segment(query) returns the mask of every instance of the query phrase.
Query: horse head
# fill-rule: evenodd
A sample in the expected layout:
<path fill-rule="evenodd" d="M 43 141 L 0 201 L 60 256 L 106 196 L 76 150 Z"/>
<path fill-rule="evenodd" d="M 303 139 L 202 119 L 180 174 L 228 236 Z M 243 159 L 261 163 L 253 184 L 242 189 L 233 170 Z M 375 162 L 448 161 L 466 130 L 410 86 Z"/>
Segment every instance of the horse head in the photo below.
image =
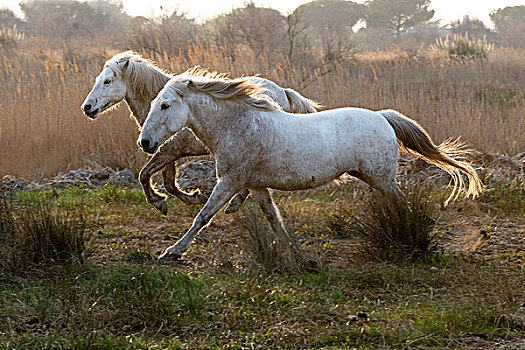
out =
<path fill-rule="evenodd" d="M 123 100 L 126 96 L 126 83 L 123 79 L 122 71 L 124 72 L 129 64 L 129 60 L 123 60 L 114 62 L 108 61 L 98 76 L 96 77 L 94 85 L 81 107 L 82 110 L 87 117 L 94 119 L 98 117 L 98 115 Z"/>
<path fill-rule="evenodd" d="M 183 78 L 176 77 L 171 79 L 152 102 L 149 112 L 138 139 L 137 144 L 146 152 L 152 154 L 156 152 L 159 146 L 165 142 L 169 137 L 186 126 L 190 112 L 189 106 L 184 102 L 183 97 L 189 81 Z"/>

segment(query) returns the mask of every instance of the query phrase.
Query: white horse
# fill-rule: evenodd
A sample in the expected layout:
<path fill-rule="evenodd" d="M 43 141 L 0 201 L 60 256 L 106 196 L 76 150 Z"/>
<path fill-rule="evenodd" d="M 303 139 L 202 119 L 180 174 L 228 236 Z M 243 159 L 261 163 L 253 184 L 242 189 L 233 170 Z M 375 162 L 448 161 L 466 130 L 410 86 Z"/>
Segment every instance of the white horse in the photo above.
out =
<path fill-rule="evenodd" d="M 108 60 L 95 80 L 94 86 L 86 98 L 81 107 L 85 115 L 92 119 L 96 119 L 99 115 L 125 99 L 139 128 L 143 125 L 148 113 L 151 102 L 173 75 L 159 68 L 152 62 L 131 51 L 127 51 L 118 54 Z M 150 180 L 154 173 L 163 170 L 163 177 L 166 190 L 187 204 L 204 204 L 208 198 L 197 191 L 191 194 L 185 193 L 177 188 L 175 180 L 175 168 L 174 163 L 177 159 L 190 156 L 206 155 L 210 152 L 195 136 L 190 130 L 186 129 L 179 132 L 164 145 L 159 150 L 140 171 L 139 178 L 143 188 L 147 202 L 165 214 L 168 212 L 165 197 L 153 189 Z M 273 82 L 259 77 L 249 77 L 250 81 L 260 84 L 268 90 L 264 92 L 279 104 L 285 111 L 301 113 L 308 113 L 315 112 L 319 105 L 291 89 L 282 88 Z M 249 193 L 248 190 L 242 190 L 230 206 L 228 212 L 236 211 Z"/>
<path fill-rule="evenodd" d="M 346 173 L 357 177 L 380 191 L 391 200 L 407 203 L 395 180 L 398 153 L 400 149 L 436 165 L 451 174 L 454 181 L 454 189 L 449 200 L 455 197 L 465 187 L 460 171 L 465 173 L 469 180 L 466 195 L 477 196 L 483 187 L 471 164 L 451 158 L 459 152 L 454 143 L 446 143 L 436 146 L 425 130 L 414 121 L 393 110 L 377 112 L 356 108 L 342 108 L 305 115 L 295 115 L 282 111 L 275 102 L 260 94 L 264 89 L 252 83 L 246 78 L 228 79 L 214 73 L 193 69 L 170 80 L 154 100 L 137 142 L 147 152 L 152 153 L 170 136 L 185 127 L 190 128 L 215 156 L 218 181 L 206 204 L 196 217 L 190 229 L 178 242 L 166 249 L 160 258 L 164 258 L 170 255 L 178 257 L 188 249 L 198 231 L 207 224 L 221 207 L 242 188 L 249 188 L 278 235 L 287 235 L 279 213 L 272 200 L 268 188 L 283 190 L 301 190 L 320 186 Z"/>

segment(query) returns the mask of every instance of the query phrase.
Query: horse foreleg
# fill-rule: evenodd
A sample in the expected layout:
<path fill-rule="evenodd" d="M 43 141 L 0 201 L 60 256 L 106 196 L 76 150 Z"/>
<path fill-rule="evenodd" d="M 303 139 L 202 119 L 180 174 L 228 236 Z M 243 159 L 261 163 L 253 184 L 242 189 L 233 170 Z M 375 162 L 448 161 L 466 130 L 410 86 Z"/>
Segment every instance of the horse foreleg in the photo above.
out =
<path fill-rule="evenodd" d="M 181 158 L 189 156 L 207 155 L 209 152 L 205 146 L 199 141 L 191 131 L 187 129 L 183 129 L 170 139 L 160 148 L 158 152 L 162 152 L 168 155 L 171 159 L 172 163 Z M 176 186 L 175 175 L 176 173 L 174 164 L 169 164 L 163 172 L 163 179 L 166 190 L 187 205 L 202 204 L 206 203 L 207 197 L 198 191 L 194 191 L 193 193 L 187 193 L 181 190 Z"/>
<path fill-rule="evenodd" d="M 192 194 L 186 193 L 178 189 L 175 184 L 175 167 L 174 162 L 182 157 L 194 155 L 204 155 L 209 153 L 205 146 L 188 130 L 182 130 L 164 144 L 160 148 L 139 173 L 139 179 L 144 191 L 147 202 L 151 204 L 165 215 L 167 214 L 167 205 L 165 200 L 165 196 L 155 191 L 151 185 L 151 177 L 157 172 L 163 169 L 163 178 L 165 187 L 168 192 L 178 198 L 186 204 L 205 204 L 207 197 L 196 191 Z"/>
<path fill-rule="evenodd" d="M 191 131 L 187 129 L 183 129 L 163 145 L 158 152 L 162 152 L 167 154 L 172 159 L 172 163 L 181 158 L 189 156 L 207 155 L 209 152 L 205 146 L 197 139 Z M 166 190 L 184 203 L 188 205 L 205 204 L 208 198 L 198 190 L 191 193 L 187 193 L 179 189 L 176 185 L 176 175 L 175 164 L 169 164 L 163 171 L 163 179 Z"/>
<path fill-rule="evenodd" d="M 171 163 L 166 166 L 162 171 L 164 185 L 168 193 L 173 195 L 187 205 L 191 205 L 204 204 L 208 200 L 207 196 L 203 194 L 198 190 L 196 190 L 190 193 L 185 192 L 179 189 L 176 184 L 176 175 L 175 164 Z"/>
<path fill-rule="evenodd" d="M 142 186 L 147 202 L 151 204 L 165 215 L 167 214 L 167 205 L 165 199 L 166 196 L 154 190 L 151 183 L 151 177 L 157 172 L 164 168 L 168 164 L 172 163 L 172 158 L 168 154 L 158 151 L 139 172 L 139 180 Z"/>
<path fill-rule="evenodd" d="M 160 259 L 164 259 L 168 257 L 180 258 L 184 252 L 188 249 L 198 232 L 211 221 L 213 217 L 233 196 L 239 189 L 233 186 L 233 181 L 226 177 L 221 177 L 217 182 L 207 202 L 195 218 L 191 227 L 183 237 L 173 245 L 167 248 L 159 258 Z"/>
<path fill-rule="evenodd" d="M 283 260 L 282 262 L 285 268 L 291 268 L 295 270 L 304 263 L 303 255 L 299 247 L 299 244 L 295 235 L 288 233 L 284 226 L 282 218 L 278 208 L 275 204 L 268 189 L 256 190 L 252 189 L 250 190 L 254 199 L 258 202 L 259 206 L 269 222 L 275 235 L 273 242 L 275 250 L 279 258 Z"/>

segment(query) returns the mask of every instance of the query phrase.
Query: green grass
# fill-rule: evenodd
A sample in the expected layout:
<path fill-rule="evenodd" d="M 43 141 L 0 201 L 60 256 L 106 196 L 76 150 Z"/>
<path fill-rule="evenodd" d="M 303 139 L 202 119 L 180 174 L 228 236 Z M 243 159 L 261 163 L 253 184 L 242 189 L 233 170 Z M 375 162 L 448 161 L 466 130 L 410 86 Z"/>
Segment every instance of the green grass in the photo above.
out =
<path fill-rule="evenodd" d="M 126 338 L 131 348 L 160 343 L 172 336 L 183 344 L 206 348 L 222 347 L 228 344 L 248 345 L 255 343 L 270 347 L 281 346 L 295 347 L 305 341 L 315 347 L 342 346 L 346 344 L 380 346 L 383 342 L 400 347 L 406 344 L 441 347 L 445 345 L 448 338 L 465 334 L 479 334 L 494 337 L 513 337 L 524 331 L 524 324 L 510 317 L 517 309 L 524 277 L 517 268 L 493 268 L 473 259 L 463 259 L 431 269 L 427 266 L 410 265 L 403 267 L 386 264 L 356 267 L 353 271 L 263 278 L 251 277 L 236 273 L 220 276 L 204 274 L 194 275 L 166 266 L 136 266 L 120 264 L 112 268 L 86 266 L 36 280 L 27 280 L 23 283 L 3 283 L 1 287 L 0 330 L 14 344 L 38 344 L 51 349 L 51 344 L 73 345 L 72 340 L 78 337 L 75 347 L 83 348 L 90 341 L 104 348 L 122 345 Z M 366 312 L 368 319 L 362 322 L 350 322 L 348 316 Z M 50 337 L 43 338 L 40 334 L 48 332 Z"/>
<path fill-rule="evenodd" d="M 185 263 L 156 264 L 152 251 L 142 244 L 165 235 L 150 236 L 143 223 L 169 225 L 179 232 L 189 225 L 198 208 L 189 208 L 174 201 L 169 202 L 172 214 L 166 219 L 144 202 L 140 189 L 111 187 L 95 190 L 73 188 L 57 191 L 18 193 L 11 198 L 13 205 L 27 209 L 38 203 L 54 208 L 73 210 L 82 205 L 93 240 L 87 243 L 91 253 L 82 264 L 64 264 L 26 274 L 0 273 L 0 349 L 38 348 L 43 349 L 189 348 L 206 349 L 239 348 L 380 348 L 384 346 L 434 348 L 461 347 L 460 339 L 474 335 L 486 339 L 513 341 L 525 337 L 525 320 L 519 313 L 523 298 L 525 271 L 520 265 L 507 263 L 506 253 L 476 258 L 472 256 L 443 253 L 417 263 L 381 263 L 357 254 L 343 265 L 329 265 L 320 272 L 299 274 L 263 273 L 246 269 L 239 257 L 243 246 L 220 232 L 239 228 L 233 219 L 223 214 L 198 237 Z M 334 249 L 340 240 L 355 240 L 345 226 L 352 224 L 350 212 L 359 206 L 359 198 L 355 199 L 354 189 L 350 186 L 337 193 L 331 188 L 313 191 L 317 202 L 307 201 L 307 194 L 277 195 L 278 202 L 303 242 L 310 242 L 310 249 Z M 454 215 L 474 215 L 477 206 L 473 203 Z M 484 198 L 480 205 L 500 203 L 500 195 Z M 350 316 L 363 312 L 367 316 L 354 321 Z M 332 261 L 343 261 L 346 257 L 337 252 Z M 483 224 L 491 225 L 489 216 Z M 330 244 L 322 248 L 320 241 Z"/>
<path fill-rule="evenodd" d="M 77 209 L 82 206 L 91 211 L 97 211 L 98 206 L 115 204 L 133 206 L 138 206 L 144 208 L 149 206 L 146 202 L 142 190 L 138 188 L 132 188 L 113 185 L 107 185 L 103 187 L 95 189 L 89 189 L 83 186 L 74 186 L 63 189 L 50 189 L 43 191 L 20 191 L 11 195 L 11 200 L 15 203 L 22 206 L 27 207 L 37 203 L 46 203 L 46 204 L 59 207 L 65 210 L 72 210 Z"/>
<path fill-rule="evenodd" d="M 525 183 L 519 180 L 516 180 L 508 183 L 497 183 L 490 186 L 480 197 L 480 201 L 489 205 L 493 211 L 495 210 L 498 212 L 506 214 L 513 214 L 522 215 L 525 211 Z"/>

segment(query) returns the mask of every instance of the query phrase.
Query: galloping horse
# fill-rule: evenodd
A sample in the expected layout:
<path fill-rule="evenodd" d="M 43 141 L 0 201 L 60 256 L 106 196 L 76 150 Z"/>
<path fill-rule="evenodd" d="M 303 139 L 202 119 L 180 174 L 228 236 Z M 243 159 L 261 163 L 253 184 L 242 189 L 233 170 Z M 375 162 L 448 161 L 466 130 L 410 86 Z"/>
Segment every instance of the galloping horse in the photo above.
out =
<path fill-rule="evenodd" d="M 85 115 L 92 119 L 96 119 L 99 115 L 125 99 L 138 126 L 142 127 L 147 116 L 151 102 L 158 93 L 173 75 L 159 68 L 152 62 L 131 51 L 127 51 L 118 54 L 108 60 L 95 80 L 95 84 L 83 103 L 81 107 Z M 157 172 L 163 169 L 163 179 L 166 190 L 187 204 L 204 204 L 208 198 L 196 191 L 191 194 L 179 190 L 175 184 L 175 169 L 174 162 L 179 158 L 191 156 L 206 155 L 211 152 L 200 142 L 190 130 L 186 129 L 181 131 L 167 142 L 149 161 L 141 170 L 139 176 L 147 201 L 164 214 L 168 213 L 165 197 L 152 188 L 150 178 Z M 250 81 L 261 85 L 266 89 L 265 93 L 279 104 L 285 111 L 301 113 L 308 113 L 315 112 L 319 105 L 291 89 L 282 88 L 273 82 L 259 77 L 248 77 Z M 248 190 L 242 190 L 229 207 L 228 212 L 235 212 L 249 194 Z"/>
<path fill-rule="evenodd" d="M 197 69 L 193 69 L 171 79 L 155 98 L 138 139 L 138 143 L 146 152 L 154 153 L 163 142 L 184 127 L 190 128 L 214 155 L 218 180 L 206 204 L 196 217 L 190 229 L 179 241 L 166 249 L 160 258 L 171 256 L 180 257 L 189 247 L 195 236 L 230 199 L 241 189 L 248 188 L 278 235 L 287 235 L 278 210 L 273 202 L 268 188 L 283 190 L 300 190 L 320 186 L 346 173 L 357 177 L 384 194 L 389 200 L 402 202 L 406 206 L 406 199 L 395 181 L 399 149 L 405 151 L 438 166 L 453 176 L 454 188 L 449 200 L 455 198 L 465 186 L 460 172 L 465 173 L 469 181 L 466 192 L 467 197 L 479 195 L 482 188 L 481 181 L 470 164 L 452 158 L 459 152 L 454 143 L 446 143 L 436 146 L 425 130 L 414 121 L 392 110 L 378 112 L 356 108 L 342 108 L 305 115 L 292 114 L 282 111 L 276 103 L 261 93 L 265 90 L 247 78 L 229 79 L 219 74 Z"/>

